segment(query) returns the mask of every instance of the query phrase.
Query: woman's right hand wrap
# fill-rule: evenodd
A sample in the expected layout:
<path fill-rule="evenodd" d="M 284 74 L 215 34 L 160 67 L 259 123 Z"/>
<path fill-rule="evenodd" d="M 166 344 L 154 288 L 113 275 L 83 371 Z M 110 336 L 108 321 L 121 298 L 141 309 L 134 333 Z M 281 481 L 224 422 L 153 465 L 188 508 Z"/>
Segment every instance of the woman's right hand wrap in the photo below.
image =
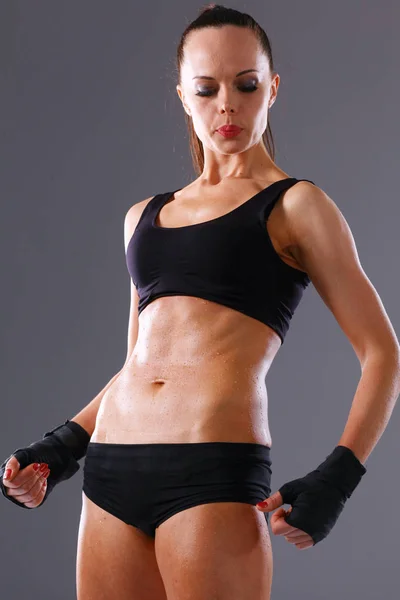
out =
<path fill-rule="evenodd" d="M 84 457 L 91 437 L 86 430 L 74 421 L 67 420 L 62 424 L 50 431 L 45 433 L 42 439 L 31 444 L 27 447 L 17 449 L 3 462 L 0 468 L 0 488 L 3 495 L 10 501 L 23 508 L 30 508 L 19 502 L 13 497 L 7 494 L 7 488 L 2 484 L 6 465 L 13 455 L 20 463 L 20 470 L 33 463 L 48 463 L 50 474 L 47 480 L 47 491 L 40 505 L 41 507 L 55 485 L 70 478 L 78 471 L 80 467 L 77 461 Z"/>
<path fill-rule="evenodd" d="M 346 500 L 350 498 L 354 490 L 361 481 L 362 476 L 366 473 L 366 469 L 351 450 L 344 446 L 336 446 L 332 453 L 313 471 L 303 477 L 291 481 L 283 485 L 279 490 L 284 504 L 292 504 L 292 510 L 285 520 L 288 524 L 305 532 L 313 539 L 314 545 L 324 539 L 332 529 L 344 507 Z"/>

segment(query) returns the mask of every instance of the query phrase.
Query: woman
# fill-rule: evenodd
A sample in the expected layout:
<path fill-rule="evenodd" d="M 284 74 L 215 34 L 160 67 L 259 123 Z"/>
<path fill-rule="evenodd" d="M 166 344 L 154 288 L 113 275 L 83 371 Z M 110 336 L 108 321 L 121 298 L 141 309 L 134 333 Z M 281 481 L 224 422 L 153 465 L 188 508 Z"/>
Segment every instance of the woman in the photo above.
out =
<path fill-rule="evenodd" d="M 152 196 L 133 205 L 126 214 L 124 231 L 127 268 L 132 279 L 127 358 L 122 369 L 83 411 L 27 448 L 17 450 L 2 466 L 11 470 L 11 477 L 2 481 L 7 498 L 30 509 L 41 505 L 54 485 L 76 473 L 78 460 L 86 455 L 77 561 L 77 599 L 143 600 L 225 598 L 270 599 L 273 561 L 268 525 L 268 510 L 279 509 L 271 516 L 272 531 L 300 549 L 309 548 L 326 537 L 366 470 L 363 464 L 382 433 L 398 392 L 399 350 L 397 338 L 375 291 L 360 266 L 350 229 L 334 202 L 311 181 L 292 178 L 274 164 L 268 116 L 277 95 L 280 78 L 274 69 L 267 35 L 249 15 L 219 6 L 207 7 L 185 31 L 178 49 L 179 96 L 186 114 L 197 179 L 184 188 Z M 337 447 L 317 469 L 271 493 L 271 437 L 268 423 L 265 378 L 287 332 L 294 312 L 311 280 L 337 319 L 365 368 L 346 427 Z M 47 483 L 42 484 L 34 463 L 46 462 L 51 472 Z M 270 509 L 255 506 L 270 496 Z M 284 502 L 292 505 L 288 512 L 280 507 Z"/>

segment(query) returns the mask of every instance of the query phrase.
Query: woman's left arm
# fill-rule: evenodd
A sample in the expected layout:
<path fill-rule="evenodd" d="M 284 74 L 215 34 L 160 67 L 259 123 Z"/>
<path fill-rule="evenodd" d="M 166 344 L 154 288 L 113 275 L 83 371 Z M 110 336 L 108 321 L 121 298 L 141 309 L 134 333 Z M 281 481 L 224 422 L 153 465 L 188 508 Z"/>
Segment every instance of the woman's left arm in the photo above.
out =
<path fill-rule="evenodd" d="M 353 236 L 347 221 L 331 198 L 318 187 L 305 181 L 300 181 L 285 193 L 284 210 L 291 242 L 291 251 L 299 265 L 307 272 L 318 293 L 331 311 L 350 342 L 359 360 L 362 373 L 351 407 L 346 425 L 338 444 L 350 448 L 361 463 L 365 462 L 385 430 L 400 392 L 400 347 L 396 334 L 378 294 L 361 266 Z"/>

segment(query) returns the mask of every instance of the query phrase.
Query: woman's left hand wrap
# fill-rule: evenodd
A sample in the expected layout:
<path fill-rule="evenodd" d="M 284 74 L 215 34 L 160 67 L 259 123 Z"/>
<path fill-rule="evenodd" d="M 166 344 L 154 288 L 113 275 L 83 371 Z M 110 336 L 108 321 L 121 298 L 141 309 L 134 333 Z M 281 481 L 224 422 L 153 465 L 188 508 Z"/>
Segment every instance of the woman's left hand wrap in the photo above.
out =
<path fill-rule="evenodd" d="M 337 521 L 346 501 L 360 482 L 362 477 L 366 473 L 366 469 L 350 449 L 344 446 L 336 446 L 333 452 L 316 469 L 305 476 L 286 483 L 274 494 L 268 498 L 268 508 L 260 508 L 264 512 L 268 512 L 277 508 L 283 504 L 292 504 L 291 513 L 284 517 L 287 524 L 304 532 L 311 537 L 315 545 L 327 536 Z"/>

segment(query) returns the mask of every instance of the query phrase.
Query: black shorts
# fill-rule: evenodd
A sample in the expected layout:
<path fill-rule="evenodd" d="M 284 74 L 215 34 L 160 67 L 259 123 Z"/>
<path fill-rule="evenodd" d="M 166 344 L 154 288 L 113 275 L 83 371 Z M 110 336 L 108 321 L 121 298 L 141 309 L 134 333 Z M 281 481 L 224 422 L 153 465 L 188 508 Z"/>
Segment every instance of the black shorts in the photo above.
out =
<path fill-rule="evenodd" d="M 138 528 L 154 539 L 157 527 L 171 516 L 183 510 L 197 505 L 218 502 L 240 502 L 254 505 L 270 495 L 271 468 L 270 447 L 261 444 L 224 442 L 134 444 L 124 444 L 89 442 L 83 470 L 83 491 L 87 497 L 100 507 L 128 524 Z M 270 514 L 262 512 L 268 524 Z"/>

